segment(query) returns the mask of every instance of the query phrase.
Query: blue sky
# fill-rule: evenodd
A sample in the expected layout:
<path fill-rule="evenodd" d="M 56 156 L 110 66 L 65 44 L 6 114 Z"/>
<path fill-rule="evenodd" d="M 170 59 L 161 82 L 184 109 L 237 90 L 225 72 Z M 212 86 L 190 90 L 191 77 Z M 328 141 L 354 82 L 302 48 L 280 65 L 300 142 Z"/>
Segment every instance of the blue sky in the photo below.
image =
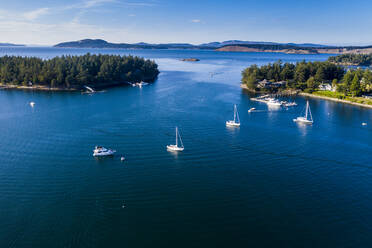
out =
<path fill-rule="evenodd" d="M 7 42 L 27 44 L 52 45 L 59 42 L 89 38 L 99 38 L 114 42 L 124 42 L 131 43 L 143 41 L 153 43 L 184 42 L 196 44 L 213 41 L 220 41 L 234 39 L 260 41 L 293 42 L 309 42 L 329 44 L 372 44 L 372 17 L 372 1 L 360 0 L 349 1 L 343 0 L 304 1 L 298 0 L 234 0 L 227 1 L 217 0 L 213 1 L 207 0 L 127 0 L 65 0 L 61 1 L 43 0 L 1 0 L 0 11 L 0 42 Z"/>

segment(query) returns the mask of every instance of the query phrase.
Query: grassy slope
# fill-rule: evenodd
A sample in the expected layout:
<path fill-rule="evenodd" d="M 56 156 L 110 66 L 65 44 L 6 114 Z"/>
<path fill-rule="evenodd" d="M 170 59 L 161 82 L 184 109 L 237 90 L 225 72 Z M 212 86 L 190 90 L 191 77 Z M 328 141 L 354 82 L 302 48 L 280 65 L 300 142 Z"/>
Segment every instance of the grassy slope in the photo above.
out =
<path fill-rule="evenodd" d="M 372 105 L 372 100 L 361 97 L 356 97 L 346 96 L 343 94 L 338 92 L 326 91 L 316 91 L 311 94 L 322 96 L 339 99 L 357 103 L 364 104 Z"/>

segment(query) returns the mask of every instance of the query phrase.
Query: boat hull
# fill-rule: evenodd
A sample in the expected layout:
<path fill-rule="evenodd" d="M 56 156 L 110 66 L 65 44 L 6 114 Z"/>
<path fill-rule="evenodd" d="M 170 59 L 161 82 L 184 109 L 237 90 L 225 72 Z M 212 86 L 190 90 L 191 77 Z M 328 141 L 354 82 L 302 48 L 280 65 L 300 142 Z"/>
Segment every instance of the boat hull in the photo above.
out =
<path fill-rule="evenodd" d="M 240 123 L 237 123 L 233 121 L 226 121 L 226 126 L 235 127 L 239 127 L 240 125 Z"/>
<path fill-rule="evenodd" d="M 312 125 L 313 123 L 313 121 L 308 120 L 304 118 L 298 117 L 300 118 L 293 119 L 294 122 L 303 124 Z"/>
<path fill-rule="evenodd" d="M 106 152 L 99 152 L 101 153 L 93 152 L 93 157 L 103 157 L 112 156 L 114 155 L 116 151 L 112 150 L 110 150 Z"/>
<path fill-rule="evenodd" d="M 184 147 L 179 147 L 175 145 L 167 145 L 167 150 L 172 151 L 183 151 L 184 149 Z"/>
<path fill-rule="evenodd" d="M 270 106 L 279 107 L 283 105 L 280 103 L 272 102 L 268 102 L 267 105 Z"/>

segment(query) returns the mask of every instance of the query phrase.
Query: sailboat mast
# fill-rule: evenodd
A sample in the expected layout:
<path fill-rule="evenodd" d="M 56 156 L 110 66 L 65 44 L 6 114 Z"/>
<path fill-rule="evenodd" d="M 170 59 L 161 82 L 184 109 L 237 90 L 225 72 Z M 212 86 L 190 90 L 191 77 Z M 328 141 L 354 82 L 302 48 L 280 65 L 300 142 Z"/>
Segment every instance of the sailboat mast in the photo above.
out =
<path fill-rule="evenodd" d="M 236 105 L 234 105 L 234 124 L 236 121 Z"/>
<path fill-rule="evenodd" d="M 305 113 L 305 117 L 307 120 L 308 114 L 308 112 L 309 102 L 307 101 Z"/>
<path fill-rule="evenodd" d="M 178 127 L 176 127 L 176 147 L 178 147 Z"/>

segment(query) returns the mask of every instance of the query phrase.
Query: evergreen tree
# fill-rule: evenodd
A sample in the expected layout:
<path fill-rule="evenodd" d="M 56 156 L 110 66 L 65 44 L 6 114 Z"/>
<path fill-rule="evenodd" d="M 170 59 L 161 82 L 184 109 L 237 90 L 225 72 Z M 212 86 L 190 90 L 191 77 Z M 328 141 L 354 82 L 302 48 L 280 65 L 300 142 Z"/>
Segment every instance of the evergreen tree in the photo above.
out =
<path fill-rule="evenodd" d="M 351 83 L 350 90 L 350 91 L 352 94 L 352 96 L 356 96 L 360 95 L 361 91 L 360 84 L 360 80 L 358 75 L 356 73 Z"/>

